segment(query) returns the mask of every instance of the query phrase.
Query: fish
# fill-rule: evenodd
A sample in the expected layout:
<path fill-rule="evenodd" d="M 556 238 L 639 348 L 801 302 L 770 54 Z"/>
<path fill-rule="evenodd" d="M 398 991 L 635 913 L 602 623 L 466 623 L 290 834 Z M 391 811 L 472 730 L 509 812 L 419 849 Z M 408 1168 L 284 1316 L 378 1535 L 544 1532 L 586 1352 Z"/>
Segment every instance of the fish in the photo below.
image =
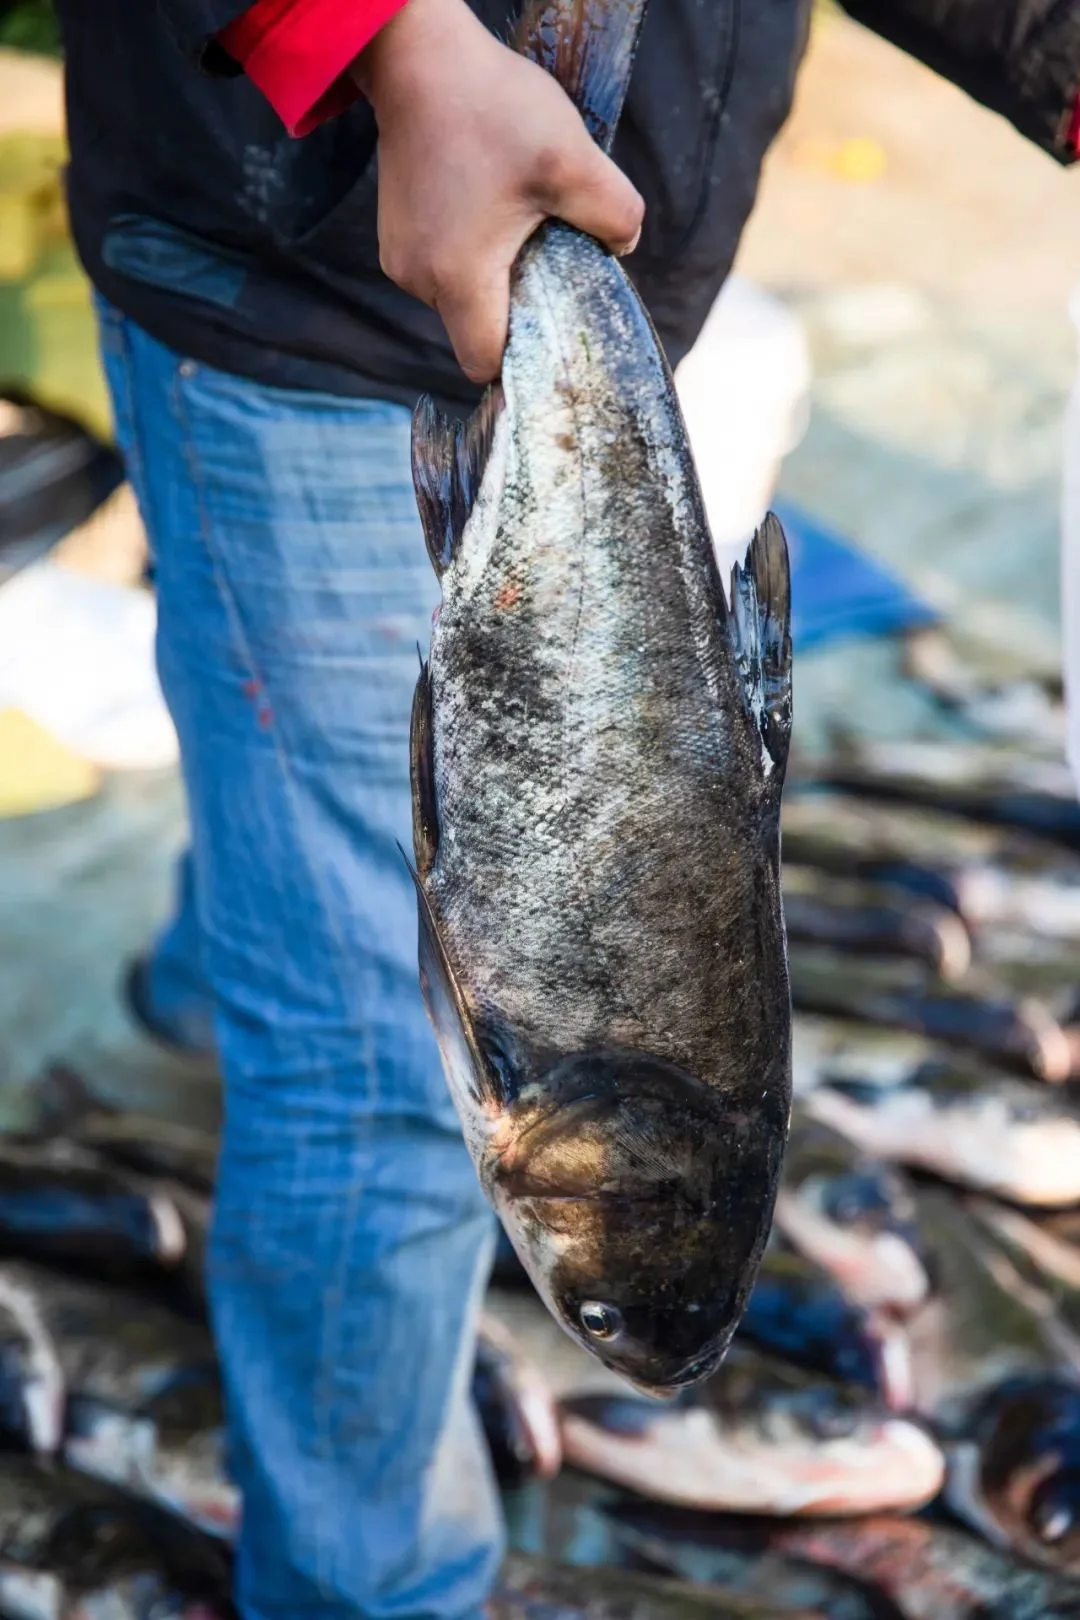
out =
<path fill-rule="evenodd" d="M 872 1313 L 852 1303 L 823 1269 L 775 1241 L 769 1244 L 736 1341 L 749 1343 L 764 1351 L 835 1380 L 873 1391 L 896 1409 L 909 1405 L 910 1371 L 906 1334 L 882 1313 Z"/>
<path fill-rule="evenodd" d="M 962 743 L 953 739 L 897 742 L 850 741 L 816 773 L 826 785 L 868 797 L 923 805 L 956 815 L 1026 831 L 1052 839 L 1073 850 L 1080 850 L 1080 808 L 1072 775 L 1063 758 L 1037 758 L 1001 743 Z"/>
<path fill-rule="evenodd" d="M 1071 1360 L 1080 1373 L 1080 1252 L 1055 1230 L 1055 1219 L 1034 1219 L 1031 1215 L 981 1197 L 967 1200 L 966 1207 L 1007 1257 L 1022 1279 L 1024 1287 L 1044 1300 L 1048 1309 L 1064 1331 L 1056 1336 L 1063 1355 Z M 1065 1220 L 1075 1220 L 1076 1211 L 1068 1211 Z"/>
<path fill-rule="evenodd" d="M 1002 642 L 961 646 L 953 630 L 935 626 L 908 633 L 904 638 L 904 666 L 907 677 L 920 683 L 946 712 L 959 718 L 975 732 L 991 739 L 1011 739 L 1030 751 L 1033 744 L 1060 754 L 1066 741 L 1066 718 L 1059 670 L 1054 680 L 1018 663 L 1002 668 Z"/>
<path fill-rule="evenodd" d="M 124 1488 L 127 1493 L 156 1503 L 207 1534 L 233 1542 L 239 1529 L 241 1505 L 240 1492 L 227 1473 L 223 1403 L 218 1383 L 206 1380 L 190 1387 L 169 1388 L 136 1410 L 77 1393 L 69 1400 L 62 1452 L 64 1462 L 75 1470 Z"/>
<path fill-rule="evenodd" d="M 503 376 L 466 424 L 452 426 L 425 400 L 413 420 L 413 484 L 442 595 L 412 706 L 411 757 L 421 985 L 477 1175 L 548 1310 L 589 1353 L 642 1389 L 663 1393 L 700 1381 L 717 1367 L 744 1309 L 770 1226 L 790 1106 L 790 1008 L 779 872 L 779 810 L 791 730 L 790 590 L 786 540 L 774 517 L 762 524 L 725 597 L 670 372 L 650 322 L 620 263 L 589 238 L 550 220 L 527 242 L 514 268 Z M 620 110 L 642 14 L 642 0 L 578 0 L 529 12 L 524 52 L 553 71 L 606 149 Z"/>
<path fill-rule="evenodd" d="M 520 1553 L 512 1553 L 506 1560 L 484 1610 L 489 1620 L 616 1620 L 825 1620 L 819 1613 L 803 1606 L 778 1605 L 763 1599 L 617 1569 L 559 1565 Z"/>
<path fill-rule="evenodd" d="M 872 1309 L 888 1308 L 901 1312 L 915 1307 L 927 1294 L 928 1279 L 915 1228 L 912 1195 L 902 1175 L 892 1166 L 864 1152 L 852 1138 L 815 1116 L 816 1096 L 795 1103 L 782 1182 L 776 1205 L 776 1226 L 791 1245 L 830 1274 L 853 1303 Z"/>
<path fill-rule="evenodd" d="M 18 1620 L 170 1620 L 235 1620 L 230 1594 L 230 1561 L 223 1546 L 156 1507 L 56 1464 L 46 1467 L 27 1456 L 0 1454 L 0 1613 Z"/>
<path fill-rule="evenodd" d="M 504 1490 L 521 1488 L 527 1482 L 554 1478 L 562 1465 L 562 1447 L 558 1415 L 553 1394 L 540 1369 L 523 1354 L 508 1328 L 489 1312 L 481 1314 L 475 1356 L 472 1390 L 474 1404 L 480 1417 L 497 1480 Z"/>
<path fill-rule="evenodd" d="M 65 1403 L 73 1393 L 137 1412 L 176 1386 L 188 1392 L 201 1386 L 217 1388 L 215 1351 L 207 1329 L 138 1294 L 26 1262 L 0 1261 L 0 1420 L 8 1437 L 44 1454 L 56 1451 L 62 1438 Z"/>
<path fill-rule="evenodd" d="M 911 897 L 902 888 L 842 877 L 785 861 L 783 869 L 783 900 L 788 939 L 793 942 L 823 944 L 843 951 L 863 951 L 872 955 L 910 957 L 925 964 L 949 982 L 961 979 L 971 963 L 971 939 L 966 925 L 954 910 L 928 900 Z"/>
<path fill-rule="evenodd" d="M 991 1542 L 1057 1572 L 1080 1575 L 1080 1386 L 1075 1357 L 1063 1345 L 1063 1330 L 1046 1301 L 988 1238 L 975 1217 L 944 1189 L 926 1187 L 917 1194 L 918 1212 L 933 1267 L 936 1294 L 909 1320 L 915 1409 L 932 1423 L 946 1450 L 949 1471 L 943 1497 L 953 1513 Z"/>
<path fill-rule="evenodd" d="M 700 1509 L 781 1515 L 862 1513 L 921 1507 L 936 1496 L 944 1480 L 944 1457 L 930 1436 L 916 1423 L 890 1413 L 863 1389 L 833 1384 L 740 1346 L 738 1340 L 711 1379 L 666 1405 L 631 1394 L 582 1394 L 561 1402 L 563 1444 L 566 1462 L 653 1500 Z"/>
<path fill-rule="evenodd" d="M 888 1607 L 874 1611 L 886 1620 L 898 1615 L 901 1620 L 1079 1620 L 1080 1590 L 1074 1581 L 1017 1561 L 956 1527 L 922 1518 L 875 1516 L 851 1520 L 764 1520 L 741 1522 L 696 1515 L 695 1544 L 707 1549 L 712 1542 L 780 1556 L 841 1573 Z M 669 1527 L 672 1510 L 650 1509 L 650 1540 L 674 1533 Z"/>
<path fill-rule="evenodd" d="M 1006 1074 L 975 1062 L 940 1054 L 891 1084 L 840 1074 L 833 1078 L 826 1061 L 818 1085 L 805 1097 L 806 1112 L 850 1138 L 864 1153 L 928 1171 L 962 1187 L 983 1191 L 1032 1207 L 1050 1209 L 1080 1202 L 1080 1110 L 1065 1088 L 1053 1088 Z"/>
<path fill-rule="evenodd" d="M 1033 931 L 1044 937 L 1073 941 L 1080 937 L 1080 859 L 1046 839 L 1007 828 L 971 821 L 913 804 L 881 802 L 803 785 L 785 793 L 783 816 L 784 861 L 898 890 L 955 912 L 973 932 L 989 926 Z"/>
<path fill-rule="evenodd" d="M 727 1516 L 667 1506 L 641 1503 L 628 1499 L 604 1504 L 602 1510 L 624 1562 L 648 1572 L 662 1573 L 701 1585 L 718 1584 L 725 1590 L 813 1607 L 831 1620 L 904 1620 L 901 1610 L 880 1591 L 864 1583 L 857 1572 L 834 1571 L 827 1565 L 772 1549 L 763 1522 L 743 1515 L 736 1521 Z M 773 1521 L 769 1528 L 782 1534 L 783 1521 Z"/>
<path fill-rule="evenodd" d="M 790 955 L 792 1002 L 799 1011 L 896 1027 L 972 1050 L 1000 1065 L 1052 1084 L 1071 1079 L 1077 1052 L 1067 1033 L 1039 1002 L 1000 995 L 983 995 L 928 979 L 918 963 L 847 956 L 823 947 L 793 946 Z"/>
<path fill-rule="evenodd" d="M 89 1263 L 115 1269 L 149 1264 L 169 1268 L 179 1266 L 188 1247 L 189 1235 L 172 1189 L 134 1177 L 75 1144 L 58 1137 L 38 1144 L 7 1139 L 0 1143 L 0 1254 L 72 1264 Z"/>
<path fill-rule="evenodd" d="M 118 1166 L 148 1178 L 176 1182 L 206 1199 L 213 1195 L 219 1144 L 217 1133 L 155 1115 L 116 1108 L 95 1095 L 81 1076 L 65 1065 L 52 1065 L 30 1086 L 35 1114 L 33 1134 L 44 1140 L 64 1138 Z"/>

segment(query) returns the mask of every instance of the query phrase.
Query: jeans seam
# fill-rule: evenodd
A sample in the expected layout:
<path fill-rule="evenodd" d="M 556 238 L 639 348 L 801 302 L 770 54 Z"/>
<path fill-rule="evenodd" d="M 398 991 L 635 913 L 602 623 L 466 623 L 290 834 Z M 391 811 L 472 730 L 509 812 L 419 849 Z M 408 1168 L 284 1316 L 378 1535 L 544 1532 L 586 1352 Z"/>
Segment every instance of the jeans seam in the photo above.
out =
<path fill-rule="evenodd" d="M 139 500 L 149 504 L 149 488 L 145 470 L 145 462 L 135 405 L 135 391 L 133 381 L 133 360 L 129 333 L 126 318 L 101 300 L 98 312 L 103 338 L 105 326 L 110 327 L 116 339 L 114 354 L 124 389 L 123 403 L 130 429 L 129 474 Z"/>
<path fill-rule="evenodd" d="M 232 588 L 225 559 L 215 541 L 205 497 L 205 487 L 179 368 L 174 373 L 174 406 L 181 433 L 183 454 L 195 493 L 201 539 L 239 649 L 251 676 L 258 681 L 270 701 L 268 733 L 272 740 L 297 835 L 297 843 L 304 851 L 308 876 L 334 938 L 339 963 L 346 958 L 346 944 L 335 922 L 335 910 L 310 858 L 306 838 L 301 835 L 302 818 L 298 815 L 295 781 L 283 743 L 277 708 L 255 657 L 238 600 Z M 329 1414 L 332 1400 L 329 1388 L 339 1342 L 348 1258 L 353 1245 L 362 1186 L 358 1177 L 350 1191 L 339 1251 L 334 1269 L 335 1283 L 329 1295 L 319 1344 L 316 1401 L 318 1450 L 324 1460 L 332 1454 Z M 365 1143 L 370 1153 L 370 1137 L 378 1094 L 377 1066 L 372 1059 L 370 1020 L 361 1017 L 357 1024 L 364 1033 L 363 1063 L 371 1106 L 366 1116 Z M 325 1597 L 332 1598 L 324 1556 L 324 1539 L 318 1538 L 315 1578 Z M 346 1005 L 350 1001 L 344 973 L 339 974 Z M 313 1076 L 329 1077 L 329 1070 L 313 1067 Z"/>

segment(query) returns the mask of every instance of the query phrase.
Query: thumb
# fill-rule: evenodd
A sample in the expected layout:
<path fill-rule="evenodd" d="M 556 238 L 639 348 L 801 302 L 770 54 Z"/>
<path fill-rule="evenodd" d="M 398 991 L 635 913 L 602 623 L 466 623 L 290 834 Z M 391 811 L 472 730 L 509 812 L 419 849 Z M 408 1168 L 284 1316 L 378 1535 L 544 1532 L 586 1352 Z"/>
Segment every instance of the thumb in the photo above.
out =
<path fill-rule="evenodd" d="M 618 167 L 596 144 L 583 127 L 571 161 L 562 161 L 540 181 L 537 200 L 545 212 L 596 238 L 617 255 L 627 254 L 638 244 L 644 215 L 644 202 L 634 186 Z"/>

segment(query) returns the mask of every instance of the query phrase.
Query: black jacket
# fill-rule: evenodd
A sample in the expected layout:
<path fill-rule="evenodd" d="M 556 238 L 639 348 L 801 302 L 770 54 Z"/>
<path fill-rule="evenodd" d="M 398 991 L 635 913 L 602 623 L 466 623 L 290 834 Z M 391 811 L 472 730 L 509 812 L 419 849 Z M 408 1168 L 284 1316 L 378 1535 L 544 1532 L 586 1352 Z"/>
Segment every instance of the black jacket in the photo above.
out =
<path fill-rule="evenodd" d="M 410 401 L 426 388 L 451 405 L 470 404 L 476 393 L 458 370 L 438 317 L 390 284 L 379 269 L 376 230 L 376 131 L 364 102 L 299 141 L 289 139 L 273 111 L 212 40 L 249 0 L 58 0 L 65 43 L 70 143 L 69 201 L 76 244 L 92 279 L 105 295 L 162 342 L 210 365 L 273 383 Z M 643 238 L 629 265 L 674 365 L 691 346 L 729 268 L 755 194 L 762 157 L 787 114 L 808 27 L 809 0 L 652 0 L 614 155 L 642 191 L 647 207 Z M 1067 127 L 1080 81 L 1080 6 L 1062 0 L 849 0 L 847 9 L 966 88 L 1061 160 L 1068 161 Z M 505 26 L 508 0 L 470 0 L 488 26 Z"/>

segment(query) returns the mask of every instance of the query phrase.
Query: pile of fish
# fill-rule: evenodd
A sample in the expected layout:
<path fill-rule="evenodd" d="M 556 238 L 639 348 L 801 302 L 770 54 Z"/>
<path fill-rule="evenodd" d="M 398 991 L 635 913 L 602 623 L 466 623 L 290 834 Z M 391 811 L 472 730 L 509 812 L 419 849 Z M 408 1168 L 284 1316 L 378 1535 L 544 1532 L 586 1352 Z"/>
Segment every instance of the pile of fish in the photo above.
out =
<path fill-rule="evenodd" d="M 899 1620 L 1080 1620 L 1080 864 L 1072 799 L 1049 780 L 1013 795 L 998 757 L 951 749 L 945 783 L 924 750 L 918 763 L 866 754 L 791 785 L 783 817 L 795 1026 L 793 1123 L 771 1239 L 732 1350 L 711 1378 L 663 1403 L 638 1392 L 558 1330 L 508 1245 L 500 1253 L 478 1344 L 473 1386 L 518 1551 L 508 1563 L 492 1612 L 681 1615 Z M 0 1615 L 228 1616 L 229 1548 L 239 1513 L 221 1442 L 221 1396 L 200 1281 L 217 1142 L 180 1122 L 118 1114 L 94 1100 L 74 1076 L 54 1071 L 36 1088 L 40 1126 L 0 1147 Z"/>

